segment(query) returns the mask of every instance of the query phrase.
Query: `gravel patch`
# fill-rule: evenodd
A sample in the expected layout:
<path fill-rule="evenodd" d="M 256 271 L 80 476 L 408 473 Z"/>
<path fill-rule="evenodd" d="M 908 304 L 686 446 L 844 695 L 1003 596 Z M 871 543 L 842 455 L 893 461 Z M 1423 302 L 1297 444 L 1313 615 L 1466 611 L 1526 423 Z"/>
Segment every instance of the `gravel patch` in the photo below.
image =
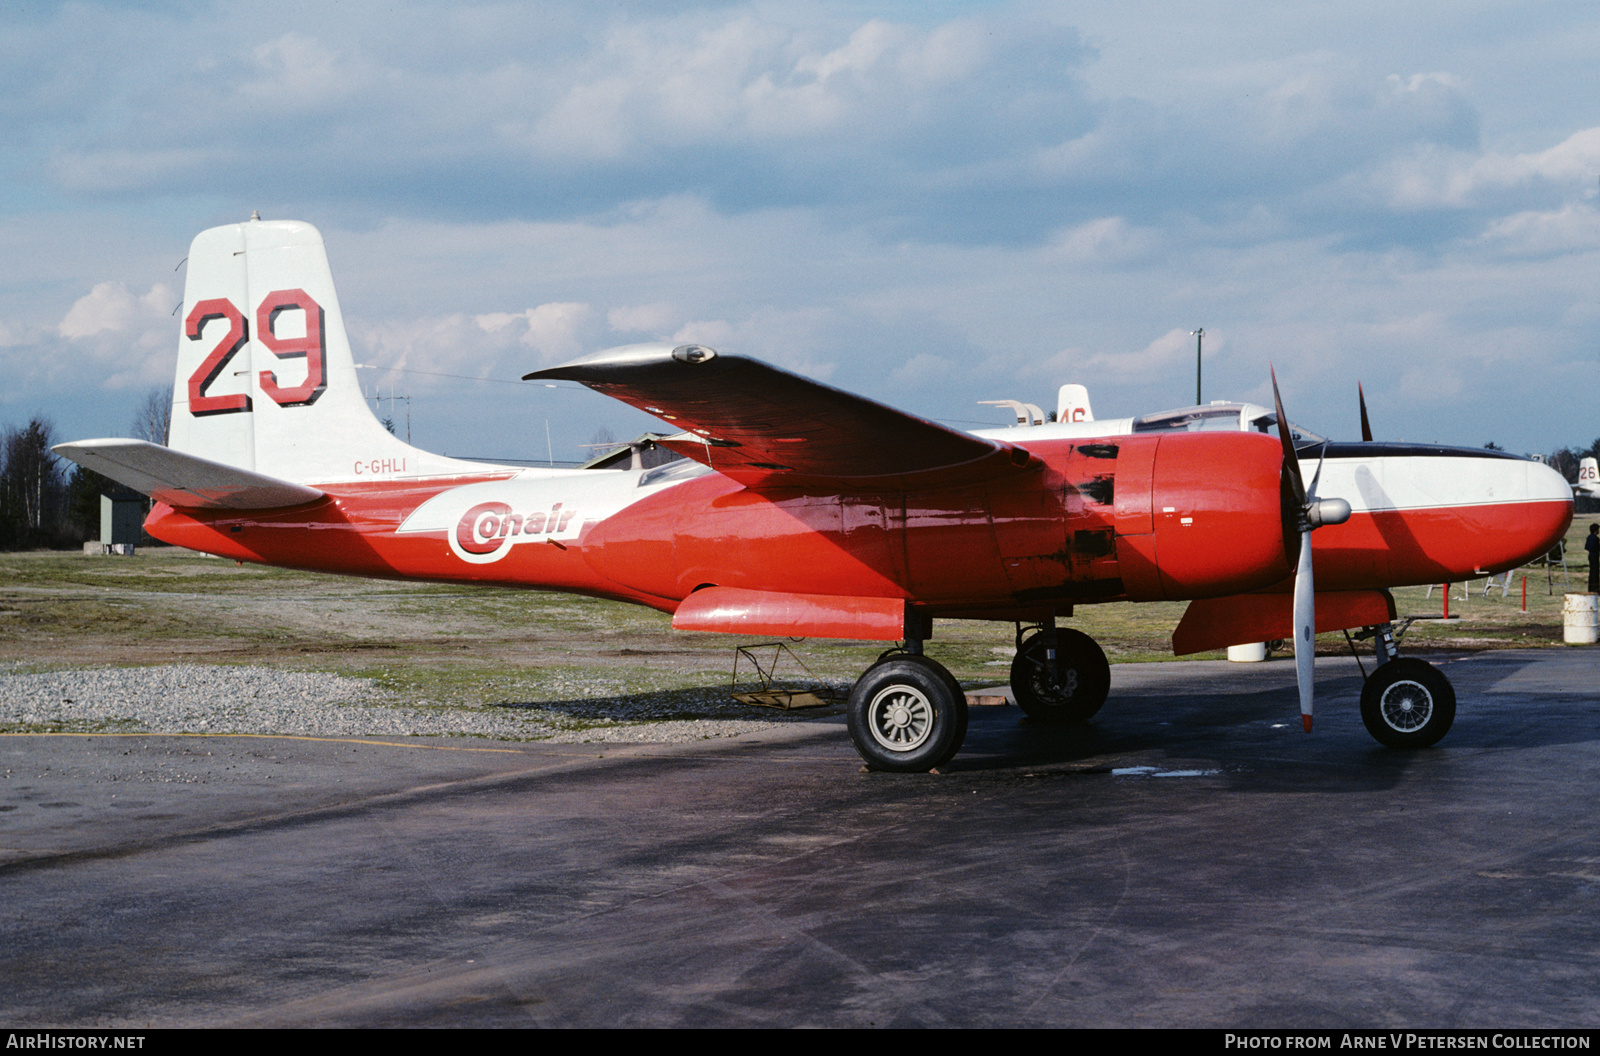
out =
<path fill-rule="evenodd" d="M 732 701 L 725 691 L 702 689 L 638 695 L 619 702 L 584 692 L 595 688 L 564 681 L 551 687 L 555 695 L 569 699 L 487 705 L 401 700 L 369 679 L 257 666 L 218 666 L 180 664 L 137 668 L 111 668 L 0 674 L 0 732 L 118 732 L 300 735 L 305 736 L 469 736 L 564 743 L 609 742 L 680 742 L 734 736 L 816 717 L 820 712 L 787 712 L 754 708 Z"/>

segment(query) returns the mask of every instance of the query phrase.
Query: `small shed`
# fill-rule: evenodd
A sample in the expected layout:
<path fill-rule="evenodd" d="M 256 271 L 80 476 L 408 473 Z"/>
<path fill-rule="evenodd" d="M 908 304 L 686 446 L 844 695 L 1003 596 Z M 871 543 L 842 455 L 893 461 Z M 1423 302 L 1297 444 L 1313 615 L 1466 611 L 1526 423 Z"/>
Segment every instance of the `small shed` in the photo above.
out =
<path fill-rule="evenodd" d="M 100 542 L 106 553 L 132 553 L 142 536 L 142 526 L 146 510 L 146 497 L 127 488 L 101 492 Z"/>

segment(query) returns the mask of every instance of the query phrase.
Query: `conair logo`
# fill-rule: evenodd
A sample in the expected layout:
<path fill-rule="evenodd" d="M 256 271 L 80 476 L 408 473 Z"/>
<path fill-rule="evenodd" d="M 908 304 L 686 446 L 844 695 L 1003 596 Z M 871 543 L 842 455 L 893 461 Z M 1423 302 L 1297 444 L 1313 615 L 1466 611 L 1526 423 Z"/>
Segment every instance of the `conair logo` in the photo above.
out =
<path fill-rule="evenodd" d="M 489 563 L 503 558 L 514 544 L 548 541 L 566 529 L 578 511 L 574 508 L 564 508 L 562 503 L 555 503 L 549 511 L 519 514 L 504 502 L 492 501 L 473 506 L 463 514 L 449 538 L 451 550 L 464 560 L 474 563 Z"/>

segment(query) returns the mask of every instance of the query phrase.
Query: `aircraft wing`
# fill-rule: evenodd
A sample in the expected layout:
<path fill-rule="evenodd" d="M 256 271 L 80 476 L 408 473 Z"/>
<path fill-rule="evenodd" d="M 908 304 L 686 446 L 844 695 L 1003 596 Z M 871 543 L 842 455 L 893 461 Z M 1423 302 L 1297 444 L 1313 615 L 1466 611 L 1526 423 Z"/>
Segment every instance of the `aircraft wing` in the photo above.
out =
<path fill-rule="evenodd" d="M 958 485 L 1013 474 L 1030 465 L 1029 453 L 1014 445 L 976 437 L 744 357 L 718 353 L 703 346 L 636 345 L 606 350 L 563 365 L 526 374 L 524 380 L 573 380 L 665 420 L 685 431 L 658 442 L 749 486 L 822 486 L 838 490 L 867 490 L 921 483 Z"/>
<path fill-rule="evenodd" d="M 323 491 L 187 454 L 163 446 L 137 440 L 116 438 L 80 441 L 53 446 L 53 452 L 173 507 L 252 510 L 300 505 L 323 497 Z"/>

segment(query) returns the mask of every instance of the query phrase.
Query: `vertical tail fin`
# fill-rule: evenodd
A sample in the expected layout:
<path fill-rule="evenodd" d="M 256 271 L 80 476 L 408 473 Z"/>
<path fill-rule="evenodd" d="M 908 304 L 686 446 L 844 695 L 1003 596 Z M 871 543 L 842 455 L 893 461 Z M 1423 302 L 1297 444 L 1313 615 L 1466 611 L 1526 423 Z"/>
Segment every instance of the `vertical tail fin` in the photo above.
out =
<path fill-rule="evenodd" d="M 193 240 L 189 258 L 170 435 L 173 449 L 285 480 L 306 484 L 357 479 L 389 479 L 482 472 L 485 466 L 427 454 L 396 438 L 374 417 L 362 397 L 321 234 L 307 222 L 254 220 L 205 230 Z"/>
<path fill-rule="evenodd" d="M 1057 422 L 1086 422 L 1094 420 L 1086 387 L 1080 384 L 1066 384 L 1061 386 L 1058 395 Z"/>

